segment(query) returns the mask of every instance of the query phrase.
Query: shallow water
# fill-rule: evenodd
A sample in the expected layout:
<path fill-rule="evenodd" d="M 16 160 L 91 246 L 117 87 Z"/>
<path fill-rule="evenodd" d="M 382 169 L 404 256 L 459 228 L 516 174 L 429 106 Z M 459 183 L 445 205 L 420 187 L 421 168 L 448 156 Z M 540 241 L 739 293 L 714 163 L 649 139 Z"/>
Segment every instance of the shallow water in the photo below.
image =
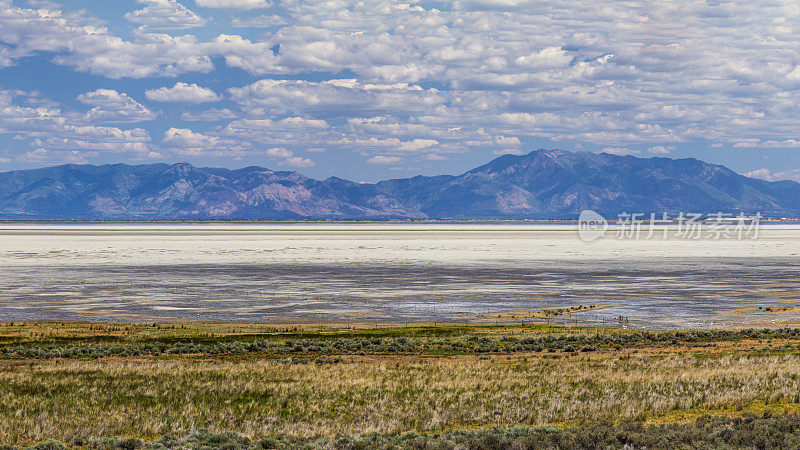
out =
<path fill-rule="evenodd" d="M 610 307 L 549 319 L 555 322 L 595 323 L 647 328 L 771 325 L 800 320 L 798 313 L 723 314 L 731 309 L 745 307 L 791 307 L 800 304 L 800 225 L 763 225 L 756 240 L 667 239 L 617 240 L 613 236 L 589 243 L 578 240 L 577 227 L 571 224 L 429 224 L 414 223 L 254 224 L 0 224 L 0 321 L 41 319 L 109 321 L 190 319 L 268 321 L 331 320 L 432 322 L 485 320 L 470 315 L 521 309 L 577 305 L 605 305 Z"/>

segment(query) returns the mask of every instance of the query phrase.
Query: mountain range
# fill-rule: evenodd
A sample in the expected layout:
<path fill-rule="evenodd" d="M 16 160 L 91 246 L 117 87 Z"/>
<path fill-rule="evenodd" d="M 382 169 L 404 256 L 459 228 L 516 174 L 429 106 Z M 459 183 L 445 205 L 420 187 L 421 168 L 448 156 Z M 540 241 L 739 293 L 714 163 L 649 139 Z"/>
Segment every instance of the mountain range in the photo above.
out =
<path fill-rule="evenodd" d="M 0 173 L 0 220 L 348 220 L 421 219 L 575 219 L 582 209 L 592 209 L 608 217 L 624 212 L 659 213 L 697 212 L 756 213 L 771 217 L 800 217 L 800 184 L 790 181 L 771 182 L 745 177 L 725 167 L 693 159 L 647 158 L 555 150 L 537 150 L 522 156 L 505 155 L 460 175 L 420 176 L 369 183 L 358 183 L 334 177 L 319 181 L 291 171 L 275 171 L 257 166 L 235 169 L 193 167 L 189 163 L 133 165 L 67 165 Z"/>

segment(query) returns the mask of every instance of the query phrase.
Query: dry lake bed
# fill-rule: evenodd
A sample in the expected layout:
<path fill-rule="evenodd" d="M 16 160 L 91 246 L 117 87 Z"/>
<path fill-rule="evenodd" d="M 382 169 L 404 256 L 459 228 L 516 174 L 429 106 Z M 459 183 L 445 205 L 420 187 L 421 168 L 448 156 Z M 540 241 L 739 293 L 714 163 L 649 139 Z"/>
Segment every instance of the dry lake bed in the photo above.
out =
<path fill-rule="evenodd" d="M 779 326 L 800 323 L 800 225 L 782 223 L 762 224 L 757 239 L 615 239 L 613 229 L 602 239 L 587 243 L 578 238 L 577 224 L 445 223 L 316 223 L 134 224 L 120 223 L 66 224 L 0 223 L 0 321 L 81 320 L 109 322 L 191 320 L 267 322 L 452 322 L 521 321 L 611 325 L 635 328 L 658 328 Z M 577 307 L 595 306 L 566 314 L 542 316 L 541 309 Z"/>

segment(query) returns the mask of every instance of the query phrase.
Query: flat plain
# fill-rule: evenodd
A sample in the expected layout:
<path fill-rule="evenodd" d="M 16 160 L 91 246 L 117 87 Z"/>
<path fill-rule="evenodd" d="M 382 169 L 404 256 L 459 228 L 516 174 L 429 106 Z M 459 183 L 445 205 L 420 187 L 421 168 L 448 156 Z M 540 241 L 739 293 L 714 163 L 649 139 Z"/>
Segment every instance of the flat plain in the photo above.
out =
<path fill-rule="evenodd" d="M 0 448 L 227 448 L 677 448 L 791 448 L 800 446 L 800 226 L 784 224 L 764 225 L 758 240 L 616 240 L 613 235 L 590 243 L 581 241 L 571 224 L 336 224 L 3 224 L 0 235 Z"/>
<path fill-rule="evenodd" d="M 507 313 L 581 305 L 597 307 L 546 319 L 551 323 L 606 325 L 625 317 L 625 326 L 637 328 L 688 328 L 730 326 L 775 326 L 800 320 L 797 295 L 800 284 L 800 228 L 797 224 L 763 224 L 757 239 L 683 239 L 670 235 L 669 239 L 615 239 L 613 228 L 606 238 L 587 243 L 579 240 L 576 224 L 474 223 L 317 223 L 137 224 L 115 223 L 81 224 L 8 224 L 0 225 L 0 320 L 53 320 L 138 321 L 201 320 L 263 322 L 341 322 L 364 321 L 387 323 L 434 322 L 485 322 L 493 319 L 529 321 L 535 318 Z"/>

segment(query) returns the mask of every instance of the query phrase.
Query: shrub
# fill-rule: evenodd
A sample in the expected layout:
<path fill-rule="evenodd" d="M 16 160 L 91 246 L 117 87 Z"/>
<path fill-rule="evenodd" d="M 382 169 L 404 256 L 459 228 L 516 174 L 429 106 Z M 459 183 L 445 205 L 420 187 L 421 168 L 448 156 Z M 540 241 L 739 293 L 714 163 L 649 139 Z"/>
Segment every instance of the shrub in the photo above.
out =
<path fill-rule="evenodd" d="M 68 447 L 63 443 L 57 440 L 53 439 L 48 440 L 37 444 L 33 447 L 36 450 L 66 450 Z"/>

